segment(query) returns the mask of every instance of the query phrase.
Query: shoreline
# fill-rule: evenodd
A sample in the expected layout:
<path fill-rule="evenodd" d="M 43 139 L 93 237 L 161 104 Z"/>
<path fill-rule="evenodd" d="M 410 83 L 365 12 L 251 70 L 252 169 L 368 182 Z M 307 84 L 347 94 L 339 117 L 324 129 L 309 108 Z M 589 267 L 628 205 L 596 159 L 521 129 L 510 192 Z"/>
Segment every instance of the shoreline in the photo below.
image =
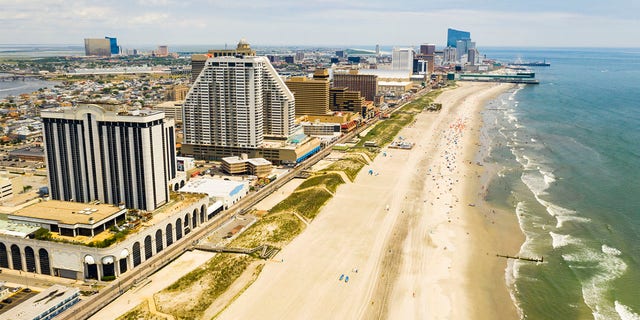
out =
<path fill-rule="evenodd" d="M 472 161 L 478 151 L 482 111 L 488 102 L 508 90 L 511 85 L 464 83 L 460 87 L 445 91 L 435 100 L 443 103 L 443 111 L 436 113 L 423 112 L 417 115 L 415 123 L 407 126 L 400 133 L 407 141 L 417 143 L 413 150 L 384 149 L 389 156 L 378 155 L 370 165 L 362 169 L 354 182 L 341 186 L 310 226 L 276 256 L 282 263 L 266 265 L 257 280 L 220 315 L 219 319 L 251 318 L 258 314 L 269 319 L 336 316 L 340 318 L 445 318 L 450 319 L 491 318 L 517 318 L 517 312 L 508 290 L 505 277 L 506 261 L 495 257 L 495 253 L 519 247 L 517 234 L 521 234 L 516 217 L 500 214 L 487 215 L 489 208 L 484 205 L 472 207 L 466 203 L 476 203 L 483 170 Z M 348 284 L 337 280 L 341 273 L 352 276 Z M 428 176 L 428 168 L 441 171 L 441 177 Z M 366 175 L 369 169 L 375 170 L 376 175 Z"/>

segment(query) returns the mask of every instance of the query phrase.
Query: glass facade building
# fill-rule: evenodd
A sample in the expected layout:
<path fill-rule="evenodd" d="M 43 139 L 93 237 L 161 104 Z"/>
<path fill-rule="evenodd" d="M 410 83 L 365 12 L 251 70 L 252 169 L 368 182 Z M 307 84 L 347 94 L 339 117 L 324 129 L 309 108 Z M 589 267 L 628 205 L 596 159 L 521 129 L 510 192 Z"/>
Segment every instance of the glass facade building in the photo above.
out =
<path fill-rule="evenodd" d="M 469 40 L 471 39 L 470 34 L 470 32 L 462 31 L 449 28 L 447 34 L 447 47 L 457 47 L 457 41 L 462 40 Z"/>

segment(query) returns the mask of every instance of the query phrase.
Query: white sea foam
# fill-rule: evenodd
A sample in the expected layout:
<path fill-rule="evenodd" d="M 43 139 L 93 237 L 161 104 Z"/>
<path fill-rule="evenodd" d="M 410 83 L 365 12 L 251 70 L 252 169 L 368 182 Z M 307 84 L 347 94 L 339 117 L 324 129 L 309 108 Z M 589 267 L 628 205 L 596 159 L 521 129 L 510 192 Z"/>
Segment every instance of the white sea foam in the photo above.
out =
<path fill-rule="evenodd" d="M 610 255 L 618 256 L 621 255 L 621 251 L 615 248 L 608 246 L 605 244 L 603 244 L 601 249 L 603 253 Z"/>
<path fill-rule="evenodd" d="M 640 320 L 640 315 L 634 312 L 629 307 L 622 304 L 618 301 L 614 302 L 615 309 L 618 314 L 622 320 Z"/>
<path fill-rule="evenodd" d="M 586 305 L 591 309 L 595 319 L 598 320 L 613 319 L 617 318 L 618 313 L 606 296 L 612 282 L 624 274 L 627 270 L 627 266 L 622 259 L 615 255 L 611 255 L 585 247 L 576 252 L 562 255 L 563 259 L 569 263 L 570 268 L 579 270 L 579 273 L 584 273 L 585 267 L 593 270 L 594 275 L 592 276 L 580 279 L 582 290 L 583 299 Z"/>
<path fill-rule="evenodd" d="M 534 171 L 528 170 L 530 171 L 524 171 L 521 176 L 521 180 L 536 197 L 545 194 L 545 191 L 548 187 L 544 180 L 542 175 L 540 175 L 538 171 Z"/>
<path fill-rule="evenodd" d="M 570 215 L 565 215 L 567 216 L 555 216 L 555 217 L 557 221 L 556 228 L 559 229 L 563 227 L 565 222 L 571 221 L 574 222 L 586 223 L 592 221 L 588 218 Z"/>
<path fill-rule="evenodd" d="M 520 319 L 524 319 L 524 312 L 520 304 L 520 303 L 516 297 L 516 293 L 518 292 L 517 286 L 516 279 L 518 279 L 518 273 L 519 265 L 516 259 L 507 259 L 507 265 L 505 269 L 505 281 L 510 294 L 511 299 L 514 304 L 515 305 Z"/>
<path fill-rule="evenodd" d="M 555 176 L 552 172 L 543 170 L 538 171 L 544 176 L 544 181 L 547 186 L 547 188 L 554 182 L 556 181 L 556 177 Z"/>
<path fill-rule="evenodd" d="M 549 232 L 550 235 L 552 239 L 552 245 L 554 249 L 566 246 L 571 244 L 575 244 L 580 242 L 575 238 L 570 235 L 558 234 L 559 233 Z"/>

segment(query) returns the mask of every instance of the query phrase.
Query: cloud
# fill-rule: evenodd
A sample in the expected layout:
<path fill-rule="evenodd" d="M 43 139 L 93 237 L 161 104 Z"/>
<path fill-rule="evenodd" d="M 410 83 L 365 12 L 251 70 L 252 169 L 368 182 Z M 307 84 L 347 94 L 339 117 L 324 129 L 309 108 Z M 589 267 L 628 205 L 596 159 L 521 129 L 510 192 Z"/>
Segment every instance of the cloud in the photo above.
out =
<path fill-rule="evenodd" d="M 367 44 L 411 45 L 423 42 L 444 43 L 448 26 L 470 31 L 478 46 L 497 45 L 533 45 L 537 46 L 588 45 L 612 46 L 617 45 L 640 46 L 640 23 L 634 15 L 640 5 L 631 0 L 615 0 L 622 6 L 593 4 L 587 5 L 576 0 L 556 1 L 542 0 L 534 6 L 503 0 L 479 2 L 475 0 L 451 0 L 445 3 L 419 0 L 349 0 L 255 0 L 251 2 L 224 0 L 187 1 L 179 0 L 136 0 L 128 2 L 111 0 L 0 0 L 0 23 L 4 29 L 14 31 L 0 33 L 0 43 L 32 43 L 57 41 L 67 43 L 81 43 L 82 38 L 110 34 L 127 43 L 161 43 L 190 44 L 231 42 L 245 36 L 251 43 L 292 45 Z"/>

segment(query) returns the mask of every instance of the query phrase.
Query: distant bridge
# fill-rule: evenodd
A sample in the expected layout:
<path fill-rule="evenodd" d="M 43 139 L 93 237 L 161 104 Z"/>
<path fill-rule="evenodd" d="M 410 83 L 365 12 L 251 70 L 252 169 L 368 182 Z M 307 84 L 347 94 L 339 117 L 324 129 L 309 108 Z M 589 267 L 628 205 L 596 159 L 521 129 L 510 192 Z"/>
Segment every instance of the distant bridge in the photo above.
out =
<path fill-rule="evenodd" d="M 38 74 L 19 74 L 14 73 L 10 74 L 0 74 L 0 81 L 15 81 L 20 80 L 24 81 L 26 79 L 31 79 L 42 78 L 42 76 Z"/>

